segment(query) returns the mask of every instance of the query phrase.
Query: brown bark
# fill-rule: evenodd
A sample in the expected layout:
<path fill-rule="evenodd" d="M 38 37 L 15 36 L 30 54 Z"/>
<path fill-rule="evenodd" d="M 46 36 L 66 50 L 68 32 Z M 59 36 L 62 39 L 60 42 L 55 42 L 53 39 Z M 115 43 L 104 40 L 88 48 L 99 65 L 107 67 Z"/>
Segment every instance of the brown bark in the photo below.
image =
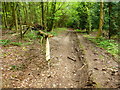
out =
<path fill-rule="evenodd" d="M 103 22 L 103 0 L 101 0 L 100 5 L 100 18 L 99 27 L 98 31 L 97 38 L 101 36 L 102 34 Z"/>
<path fill-rule="evenodd" d="M 7 27 L 7 15 L 6 11 L 7 13 L 6 8 L 6 4 L 7 3 L 3 2 L 3 10 L 4 16 L 3 14 L 4 21 L 4 25 L 6 29 Z"/>
<path fill-rule="evenodd" d="M 15 3 L 13 1 L 13 20 L 15 23 L 16 32 L 18 32 L 18 22 L 16 9 L 17 8 Z"/>
<path fill-rule="evenodd" d="M 52 6 L 51 11 L 52 11 L 50 17 L 51 15 L 51 19 L 49 20 L 48 27 L 48 31 L 47 29 L 48 32 L 52 31 L 53 26 L 54 22 L 55 14 L 56 6 L 56 2 L 52 2 L 52 5 L 51 8 Z"/>
<path fill-rule="evenodd" d="M 40 34 L 42 34 L 46 36 L 47 37 L 53 37 L 53 35 L 51 34 L 46 33 L 40 30 L 39 29 Z"/>
<path fill-rule="evenodd" d="M 42 0 L 41 4 L 42 14 L 42 25 L 44 28 L 44 2 Z"/>

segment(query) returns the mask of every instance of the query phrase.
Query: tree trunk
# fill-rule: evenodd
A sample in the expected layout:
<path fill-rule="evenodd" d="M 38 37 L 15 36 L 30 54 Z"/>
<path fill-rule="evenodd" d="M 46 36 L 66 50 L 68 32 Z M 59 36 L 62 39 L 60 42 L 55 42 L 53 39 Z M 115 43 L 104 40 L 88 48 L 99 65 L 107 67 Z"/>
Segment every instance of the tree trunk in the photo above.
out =
<path fill-rule="evenodd" d="M 103 0 L 101 0 L 100 5 L 100 18 L 99 27 L 98 31 L 97 38 L 101 36 L 102 34 L 103 22 Z"/>
<path fill-rule="evenodd" d="M 90 10 L 88 8 L 89 7 L 86 7 L 87 9 L 87 16 L 88 14 L 87 19 L 87 26 L 88 24 L 87 30 L 88 35 L 89 34 L 91 30 L 91 23 Z"/>
<path fill-rule="evenodd" d="M 17 9 L 16 5 L 13 1 L 13 20 L 15 24 L 15 25 L 16 32 L 18 32 L 18 22 L 16 9 Z"/>
<path fill-rule="evenodd" d="M 3 7 L 4 18 L 4 25 L 6 29 L 7 27 L 7 15 L 6 11 L 7 13 L 6 8 L 6 4 L 7 3 L 3 2 L 4 6 L 3 4 L 4 8 Z"/>
<path fill-rule="evenodd" d="M 50 7 L 52 7 L 51 12 L 52 10 L 51 14 L 51 18 L 48 26 L 48 32 L 52 31 L 53 26 L 54 22 L 55 15 L 56 3 L 57 2 L 52 2 L 52 6 Z"/>
<path fill-rule="evenodd" d="M 41 4 L 42 14 L 42 25 L 44 28 L 44 4 L 43 0 L 42 0 Z"/>
<path fill-rule="evenodd" d="M 32 9 L 32 6 L 30 1 L 29 4 L 29 21 L 32 25 L 33 23 L 33 13 L 31 13 Z"/>
<path fill-rule="evenodd" d="M 49 18 L 48 20 L 49 14 L 49 4 L 48 0 L 47 0 L 46 11 L 46 15 L 47 13 L 46 18 L 47 16 L 46 21 L 46 29 L 48 29 L 49 21 L 48 23 Z"/>
<path fill-rule="evenodd" d="M 111 13 L 112 7 L 111 2 L 108 3 L 109 7 L 109 40 L 111 37 L 112 32 L 111 23 Z"/>
<path fill-rule="evenodd" d="M 23 36 L 22 31 L 23 27 L 22 29 L 22 15 L 20 7 L 19 9 L 19 13 L 20 25 L 20 37 L 22 41 Z"/>
<path fill-rule="evenodd" d="M 28 5 L 25 3 L 23 9 L 24 7 L 24 15 L 25 23 L 24 21 L 25 24 L 28 23 L 28 11 L 26 6 Z"/>

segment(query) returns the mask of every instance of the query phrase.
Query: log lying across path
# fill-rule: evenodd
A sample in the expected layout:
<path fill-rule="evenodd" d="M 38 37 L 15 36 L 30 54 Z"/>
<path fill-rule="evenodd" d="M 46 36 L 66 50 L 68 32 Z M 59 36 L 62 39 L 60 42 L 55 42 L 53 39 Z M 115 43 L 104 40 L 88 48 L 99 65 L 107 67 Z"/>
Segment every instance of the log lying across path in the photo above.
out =
<path fill-rule="evenodd" d="M 51 34 L 46 33 L 41 30 L 39 30 L 40 34 L 45 35 L 47 37 L 53 37 L 53 35 Z"/>

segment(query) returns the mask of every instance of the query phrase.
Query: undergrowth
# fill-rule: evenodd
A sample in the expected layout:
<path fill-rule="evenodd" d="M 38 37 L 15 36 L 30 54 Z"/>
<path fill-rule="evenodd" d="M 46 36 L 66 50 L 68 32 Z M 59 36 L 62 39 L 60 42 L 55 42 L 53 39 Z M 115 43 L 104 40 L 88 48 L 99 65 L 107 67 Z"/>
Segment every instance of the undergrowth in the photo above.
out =
<path fill-rule="evenodd" d="M 0 45 L 5 46 L 11 45 L 16 46 L 29 45 L 33 43 L 30 42 L 23 43 L 21 42 L 13 42 L 9 40 L 0 40 Z"/>
<path fill-rule="evenodd" d="M 56 36 L 63 31 L 67 30 L 67 28 L 55 28 L 55 30 L 54 28 L 52 32 L 47 32 L 53 35 L 54 36 Z"/>
<path fill-rule="evenodd" d="M 8 40 L 10 39 L 0 40 L 0 45 L 5 46 L 11 45 L 16 46 L 29 45 L 33 43 L 34 41 L 38 39 L 39 40 L 44 36 L 37 35 L 38 33 L 38 31 L 32 31 L 27 33 L 26 33 L 23 38 L 23 41 L 26 41 L 24 43 L 16 41 Z"/>
<path fill-rule="evenodd" d="M 30 41 L 34 40 L 38 38 L 38 35 L 35 35 L 39 32 L 35 31 L 31 31 L 31 32 L 26 33 L 24 37 L 25 42 L 26 41 Z"/>
<path fill-rule="evenodd" d="M 27 32 L 24 36 L 22 40 L 22 41 L 26 41 L 24 43 L 22 42 L 18 42 L 17 40 L 15 41 L 7 39 L 3 40 L 0 40 L 0 45 L 5 46 L 12 45 L 16 46 L 29 45 L 33 43 L 34 42 L 36 42 L 34 41 L 38 39 L 40 41 L 42 37 L 43 39 L 43 36 L 39 35 L 38 36 L 39 31 L 29 31 L 31 32 Z M 53 33 L 54 33 L 54 32 L 53 31 Z"/>
<path fill-rule="evenodd" d="M 110 40 L 106 39 L 103 37 L 98 38 L 87 35 L 85 35 L 83 36 L 88 38 L 88 40 L 89 40 L 96 44 L 100 47 L 105 49 L 110 53 L 115 56 L 118 56 L 118 44 L 114 42 L 116 41 L 114 40 Z"/>

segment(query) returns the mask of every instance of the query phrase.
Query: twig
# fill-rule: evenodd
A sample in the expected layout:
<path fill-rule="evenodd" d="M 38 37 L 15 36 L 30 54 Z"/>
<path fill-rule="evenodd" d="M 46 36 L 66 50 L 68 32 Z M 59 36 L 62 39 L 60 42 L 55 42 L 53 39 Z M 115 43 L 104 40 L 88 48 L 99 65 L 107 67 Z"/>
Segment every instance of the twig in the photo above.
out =
<path fill-rule="evenodd" d="M 73 61 L 77 61 L 76 60 L 68 56 L 67 58 Z"/>
<path fill-rule="evenodd" d="M 81 68 L 77 69 L 79 70 L 83 69 L 86 65 L 85 63 Z"/>

